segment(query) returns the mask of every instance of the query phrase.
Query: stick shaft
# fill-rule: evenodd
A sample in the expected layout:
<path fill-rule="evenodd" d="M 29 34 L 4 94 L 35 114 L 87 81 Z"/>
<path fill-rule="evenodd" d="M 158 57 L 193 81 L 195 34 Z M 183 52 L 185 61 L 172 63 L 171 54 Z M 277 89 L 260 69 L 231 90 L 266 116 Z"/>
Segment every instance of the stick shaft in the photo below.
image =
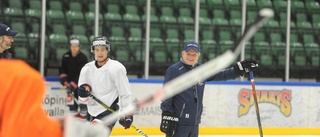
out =
<path fill-rule="evenodd" d="M 253 94 L 255 104 L 255 108 L 256 112 L 258 125 L 259 127 L 259 131 L 260 137 L 263 137 L 263 134 L 261 122 L 259 109 L 257 97 L 257 93 L 255 88 L 254 75 L 252 71 L 249 72 L 250 76 L 251 82 Z"/>

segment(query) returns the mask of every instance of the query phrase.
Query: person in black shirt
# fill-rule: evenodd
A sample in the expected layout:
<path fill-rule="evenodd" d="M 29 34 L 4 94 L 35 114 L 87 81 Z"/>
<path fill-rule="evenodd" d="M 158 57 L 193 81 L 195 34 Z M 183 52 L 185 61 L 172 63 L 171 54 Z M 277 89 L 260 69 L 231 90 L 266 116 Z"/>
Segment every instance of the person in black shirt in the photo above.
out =
<path fill-rule="evenodd" d="M 8 27 L 8 26 L 4 24 L 0 24 L 0 58 L 8 58 L 8 59 L 12 58 L 12 54 L 7 51 L 7 50 L 11 48 L 11 43 L 14 41 L 13 38 L 14 37 L 16 36 L 18 32 L 10 29 L 10 27 Z"/>
<path fill-rule="evenodd" d="M 84 102 L 80 100 L 78 100 L 77 88 L 78 86 L 77 85 L 81 69 L 88 61 L 88 60 L 85 54 L 83 54 L 80 50 L 80 43 L 79 39 L 74 38 L 70 40 L 70 51 L 67 52 L 63 55 L 61 65 L 59 79 L 60 77 L 60 83 L 67 88 L 67 104 L 71 113 L 74 113 L 74 116 L 78 117 L 82 119 L 85 119 L 87 112 L 87 107 L 86 102 Z M 80 112 L 78 112 L 78 107 L 80 108 Z"/>

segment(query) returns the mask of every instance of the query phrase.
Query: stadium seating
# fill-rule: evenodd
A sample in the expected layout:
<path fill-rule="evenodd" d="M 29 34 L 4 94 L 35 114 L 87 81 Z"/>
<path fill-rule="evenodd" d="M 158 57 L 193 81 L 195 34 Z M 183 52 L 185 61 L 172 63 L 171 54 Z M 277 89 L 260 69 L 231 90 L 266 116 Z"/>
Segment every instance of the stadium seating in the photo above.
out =
<path fill-rule="evenodd" d="M 231 31 L 232 29 L 233 33 L 236 33 L 241 31 L 241 26 L 242 22 L 241 17 L 241 11 L 239 10 L 230 10 L 230 14 L 229 12 L 230 16 L 229 20 Z"/>
<path fill-rule="evenodd" d="M 290 37 L 290 53 L 292 60 L 293 64 L 298 67 L 303 67 L 307 65 L 306 62 L 307 62 L 306 59 L 306 54 L 303 46 L 301 42 L 300 44 L 299 37 L 300 36 L 293 34 L 291 34 Z"/>
<path fill-rule="evenodd" d="M 306 10 L 303 2 L 301 1 L 292 1 L 291 6 L 291 11 L 294 15 L 295 14 L 303 12 L 306 12 Z"/>
<path fill-rule="evenodd" d="M 133 28 L 130 28 L 129 30 L 130 36 L 128 37 L 128 41 L 131 42 L 141 42 L 143 40 L 142 33 L 142 29 L 137 27 Z"/>
<path fill-rule="evenodd" d="M 232 9 L 241 9 L 241 6 L 239 0 L 224 0 L 224 3 L 226 11 L 228 11 Z"/>
<path fill-rule="evenodd" d="M 108 37 L 112 44 L 111 56 L 121 61 L 130 66 L 129 62 L 136 61 L 140 64 L 144 62 L 144 56 L 146 16 L 146 0 L 109 0 L 107 1 L 100 1 L 99 9 L 99 35 L 104 35 Z M 150 56 L 151 68 L 155 67 L 155 64 L 164 64 L 164 66 L 180 59 L 181 55 L 182 46 L 187 40 L 194 39 L 194 28 L 195 0 L 153 0 L 151 4 Z M 67 1 L 51 0 L 47 2 L 46 20 L 46 46 L 46 61 L 55 59 L 60 60 L 61 56 L 66 49 L 66 46 L 62 44 L 52 44 L 58 41 L 66 41 L 73 37 L 78 37 L 82 41 L 83 45 L 89 46 L 92 42 L 94 30 L 95 4 L 86 0 Z M 242 0 L 200 0 L 199 23 L 199 42 L 202 47 L 202 55 L 198 62 L 204 62 L 217 56 L 226 50 L 231 48 L 241 35 L 242 16 L 241 13 Z M 258 10 L 262 8 L 273 8 L 276 14 L 272 20 L 268 21 L 265 25 L 246 46 L 246 58 L 252 58 L 264 61 L 262 65 L 268 67 L 275 64 L 277 69 L 282 69 L 285 63 L 285 45 L 287 18 L 286 14 L 287 0 L 246 0 L 247 10 L 247 14 L 246 25 L 250 24 L 256 17 Z M 320 33 L 320 8 L 318 0 L 296 0 L 291 2 L 292 8 L 290 27 L 291 28 L 290 51 L 291 58 L 290 65 L 303 69 L 313 69 L 319 66 L 319 42 L 318 37 Z M 22 54 L 17 54 L 17 57 L 28 59 L 32 58 L 37 59 L 39 54 L 41 13 L 41 0 L 11 0 L 3 2 L 1 6 L 1 19 L 12 28 L 19 31 L 19 35 L 15 40 L 16 49 L 12 49 Z M 91 56 L 89 47 L 81 47 L 87 56 Z M 55 35 L 63 35 L 63 37 L 57 36 Z M 26 22 L 22 25 L 21 26 L 21 22 Z"/>
<path fill-rule="evenodd" d="M 28 43 L 29 39 L 27 38 L 25 24 L 21 22 L 13 22 L 11 25 L 11 27 L 15 29 L 15 30 L 19 32 L 17 36 L 15 37 L 14 46 L 13 45 L 14 49 L 15 55 L 14 57 L 22 59 L 28 59 L 29 53 L 29 45 Z"/>
<path fill-rule="evenodd" d="M 24 13 L 22 9 L 21 8 L 9 7 L 5 7 L 7 8 L 3 9 L 3 11 L 6 16 L 4 17 L 5 21 L 10 23 L 13 22 L 23 22 L 24 20 Z"/>
<path fill-rule="evenodd" d="M 125 27 L 138 27 L 139 25 L 139 27 L 143 26 L 141 24 L 141 18 L 138 12 L 138 7 L 134 5 L 126 5 L 125 7 L 125 11 L 126 11 L 124 15 L 123 16 L 123 20 L 125 23 Z"/>
<path fill-rule="evenodd" d="M 251 11 L 252 10 L 253 11 L 257 11 L 258 7 L 255 0 L 246 0 L 246 5 L 248 10 Z M 240 1 L 241 3 L 242 6 L 242 1 Z"/>
<path fill-rule="evenodd" d="M 252 43 L 251 42 L 247 42 L 245 45 L 245 51 L 244 55 L 245 59 L 253 59 L 257 60 L 257 57 L 255 55 L 256 51 L 255 53 L 255 49 Z"/>
<path fill-rule="evenodd" d="M 263 1 L 259 0 L 257 1 L 257 5 L 259 9 L 268 8 L 272 8 L 273 6 L 272 5 L 272 1 L 270 0 L 261 0 Z"/>
<path fill-rule="evenodd" d="M 180 8 L 179 10 L 179 14 L 180 14 L 177 19 L 178 19 L 178 23 L 182 25 L 182 27 L 186 28 L 184 29 L 189 29 L 193 27 L 194 27 L 194 21 L 192 17 L 191 16 L 191 12 L 189 8 Z"/>
<path fill-rule="evenodd" d="M 124 63 L 129 61 L 130 55 L 129 51 L 127 49 L 123 48 L 117 48 L 115 55 L 116 56 L 116 60 L 121 61 L 119 62 L 124 62 Z"/>
<path fill-rule="evenodd" d="M 171 7 L 161 7 L 161 11 L 160 22 L 162 23 L 162 27 L 165 29 L 169 28 L 176 27 L 177 20 L 173 13 L 173 8 Z"/>
<path fill-rule="evenodd" d="M 212 28 L 212 20 L 208 14 L 208 10 L 206 9 L 200 9 L 199 18 L 199 26 L 200 30 L 206 30 Z"/>
<path fill-rule="evenodd" d="M 48 9 L 46 12 L 46 21 L 47 25 L 51 26 L 49 25 L 57 23 L 62 24 L 67 24 L 67 22 L 65 18 L 65 13 L 64 15 L 63 11 L 59 10 Z"/>
<path fill-rule="evenodd" d="M 122 22 L 122 15 L 120 13 L 120 6 L 116 4 L 108 4 L 107 7 L 108 11 L 104 14 L 104 22 L 107 24 L 104 24 L 108 27 L 110 27 L 112 25 L 118 25 L 122 24 L 122 25 L 124 24 L 120 22 Z M 116 21 L 114 24 L 113 21 Z"/>
<path fill-rule="evenodd" d="M 133 43 L 128 43 L 129 47 L 130 47 L 131 51 L 130 51 L 133 57 L 133 60 L 137 63 L 143 62 L 145 59 L 145 48 L 141 43 L 135 42 L 131 42 Z"/>
<path fill-rule="evenodd" d="M 155 23 L 159 22 L 159 19 L 157 15 L 156 16 L 156 11 L 155 7 L 151 6 L 150 11 L 151 9 L 150 14 L 150 22 Z M 144 7 L 144 13 L 141 17 L 141 19 L 143 22 L 144 24 L 146 20 L 146 7 Z"/>
<path fill-rule="evenodd" d="M 201 35 L 202 37 L 201 41 L 200 42 L 201 47 L 202 51 L 202 55 L 204 60 L 205 61 L 209 59 L 212 59 L 217 56 L 218 52 L 217 46 L 218 48 L 216 41 L 215 41 L 213 32 L 210 30 L 203 30 Z"/>
<path fill-rule="evenodd" d="M 315 40 L 313 36 L 309 34 L 305 34 L 301 37 L 303 37 L 303 42 L 307 56 L 308 59 L 311 65 L 311 66 L 315 67 L 319 66 L 319 55 L 320 51 L 319 48 L 319 44 L 315 42 Z"/>
<path fill-rule="evenodd" d="M 69 4 L 69 9 L 70 11 L 74 11 L 83 12 L 84 10 L 83 11 L 81 2 L 77 1 L 71 1 Z"/>
<path fill-rule="evenodd" d="M 272 3 L 274 3 L 273 6 L 274 4 L 274 9 L 276 13 L 285 12 L 287 9 L 287 1 L 285 0 L 277 0 Z"/>
<path fill-rule="evenodd" d="M 155 62 L 160 62 L 162 63 L 168 60 L 167 53 L 168 51 L 163 39 L 162 38 L 162 34 L 160 29 L 158 28 L 151 28 L 150 31 L 150 48 L 150 53 L 153 58 Z M 165 55 L 165 56 L 163 55 L 164 53 Z"/>
<path fill-rule="evenodd" d="M 247 11 L 247 17 L 246 15 L 247 19 L 246 21 L 248 25 L 249 24 L 252 23 L 257 16 L 257 12 L 255 11 Z"/>
<path fill-rule="evenodd" d="M 67 26 L 64 24 L 51 24 L 52 28 L 51 26 L 50 30 L 51 28 L 50 32 L 57 34 L 62 34 L 66 35 L 68 30 L 67 31 Z"/>
<path fill-rule="evenodd" d="M 223 0 L 207 0 L 208 6 L 208 7 L 210 10 L 210 11 L 214 9 L 221 9 L 225 10 L 225 8 Z"/>
<path fill-rule="evenodd" d="M 177 8 L 186 7 L 190 9 L 191 4 L 190 4 L 189 0 L 173 0 L 172 2 L 174 7 Z"/>
<path fill-rule="evenodd" d="M 111 28 L 111 35 L 109 37 L 110 40 L 113 41 L 125 41 L 125 37 L 123 28 L 118 26 L 115 26 Z"/>
<path fill-rule="evenodd" d="M 208 8 L 207 0 L 200 0 L 200 10 L 203 9 L 207 10 Z M 191 9 L 194 9 L 196 5 L 195 2 L 197 1 L 192 0 L 190 1 L 191 7 Z"/>
<path fill-rule="evenodd" d="M 22 45 L 18 44 L 20 45 L 15 45 L 13 49 L 14 49 L 13 56 L 15 58 L 26 60 L 30 59 L 28 57 L 29 53 L 27 48 Z"/>
<path fill-rule="evenodd" d="M 154 0 L 155 5 L 160 8 L 160 7 L 169 6 L 173 7 L 173 3 L 172 0 Z"/>
<path fill-rule="evenodd" d="M 61 34 L 50 34 L 49 37 L 50 49 L 53 54 L 52 56 L 53 58 L 51 59 L 61 61 L 62 57 L 63 54 L 69 50 L 68 48 L 69 42 L 68 44 L 68 39 L 67 35 Z"/>
<path fill-rule="evenodd" d="M 308 14 L 320 13 L 320 7 L 319 2 L 315 1 L 305 1 L 305 6 Z"/>
<path fill-rule="evenodd" d="M 184 30 L 183 31 L 183 41 L 184 43 L 190 40 L 194 40 L 195 36 L 195 33 L 193 29 L 186 29 Z"/>
<path fill-rule="evenodd" d="M 29 9 L 28 7 L 25 11 L 25 15 L 26 21 L 28 24 L 36 23 L 38 24 L 40 23 L 41 15 L 41 1 L 34 0 L 30 0 L 32 1 L 29 1 Z"/>
<path fill-rule="evenodd" d="M 233 38 L 231 33 L 227 31 L 221 31 L 217 34 L 219 35 L 219 40 L 218 42 L 220 51 L 219 49 L 219 52 L 220 54 L 225 52 L 226 50 L 231 49 L 234 45 L 234 43 Z"/>
<path fill-rule="evenodd" d="M 158 49 L 160 50 L 155 51 L 154 54 L 154 63 L 161 64 L 167 63 L 168 60 L 166 51 L 164 50 Z"/>
<path fill-rule="evenodd" d="M 253 38 L 253 47 L 251 45 L 251 51 L 253 50 L 255 51 L 250 53 L 254 53 L 254 55 L 250 56 L 254 59 L 256 59 L 260 60 L 260 61 L 263 66 L 269 66 L 273 64 L 273 52 L 272 52 L 270 44 L 268 42 L 265 34 L 261 32 L 259 32 L 255 34 Z M 252 48 L 254 47 L 254 49 Z"/>
<path fill-rule="evenodd" d="M 68 26 L 77 25 L 84 25 L 86 24 L 84 15 L 83 14 L 81 11 L 73 11 L 69 10 L 71 11 L 67 11 L 66 15 L 65 13 L 67 24 Z"/>

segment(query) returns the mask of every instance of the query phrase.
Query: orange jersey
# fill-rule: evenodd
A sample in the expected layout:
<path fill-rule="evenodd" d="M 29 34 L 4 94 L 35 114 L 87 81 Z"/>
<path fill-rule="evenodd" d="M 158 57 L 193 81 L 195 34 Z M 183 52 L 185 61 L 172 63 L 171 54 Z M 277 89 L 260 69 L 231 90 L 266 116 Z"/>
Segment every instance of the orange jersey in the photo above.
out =
<path fill-rule="evenodd" d="M 43 99 L 45 95 L 45 81 L 41 75 L 27 64 L 20 60 L 12 60 L 0 59 L 0 137 L 63 137 L 61 125 L 59 121 L 50 117 L 46 114 L 42 104 Z"/>

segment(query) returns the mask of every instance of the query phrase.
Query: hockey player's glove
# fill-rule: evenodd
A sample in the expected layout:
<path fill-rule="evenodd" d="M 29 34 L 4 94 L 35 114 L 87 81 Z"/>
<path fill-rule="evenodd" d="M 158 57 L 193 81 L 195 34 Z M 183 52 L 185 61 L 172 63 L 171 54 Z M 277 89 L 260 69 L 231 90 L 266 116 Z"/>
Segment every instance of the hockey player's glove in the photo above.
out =
<path fill-rule="evenodd" d="M 125 129 L 129 129 L 133 121 L 133 115 L 129 115 L 125 116 L 125 117 L 120 119 L 119 121 L 119 125 L 120 123 Z"/>
<path fill-rule="evenodd" d="M 61 84 L 61 85 L 66 86 L 68 81 L 67 82 L 68 77 L 67 74 L 64 73 L 60 74 L 59 79 L 59 80 Z"/>
<path fill-rule="evenodd" d="M 65 85 L 67 88 L 68 92 L 72 92 L 75 91 L 76 93 L 77 89 L 77 84 L 74 82 L 72 81 L 70 82 Z"/>
<path fill-rule="evenodd" d="M 89 95 L 90 96 L 92 88 L 91 87 L 89 84 L 82 84 L 78 89 L 78 94 L 79 98 L 81 101 L 85 101 L 88 100 Z"/>
<path fill-rule="evenodd" d="M 167 135 L 172 136 L 179 120 L 180 119 L 173 114 L 167 112 L 163 112 L 162 114 L 162 118 L 160 128 L 160 130 L 166 134 Z"/>
<path fill-rule="evenodd" d="M 258 66 L 258 62 L 254 60 L 243 60 L 245 61 L 237 62 L 236 66 L 235 64 L 234 67 L 234 68 L 237 73 L 242 76 L 250 71 L 254 71 L 257 70 Z"/>

